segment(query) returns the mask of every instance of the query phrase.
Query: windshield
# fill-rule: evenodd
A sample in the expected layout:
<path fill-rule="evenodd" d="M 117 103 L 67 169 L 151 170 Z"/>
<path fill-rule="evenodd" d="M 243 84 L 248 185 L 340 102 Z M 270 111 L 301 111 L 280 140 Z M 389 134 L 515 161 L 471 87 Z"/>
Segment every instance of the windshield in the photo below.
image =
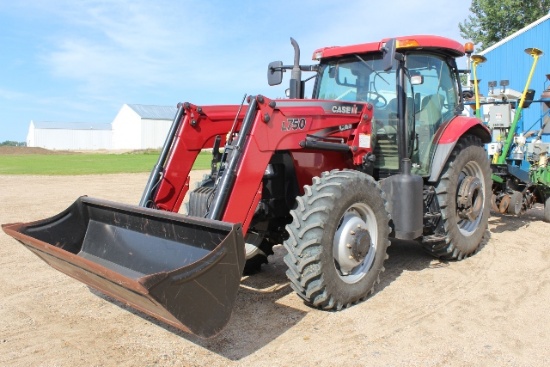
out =
<path fill-rule="evenodd" d="M 374 166 L 393 171 L 398 167 L 396 140 L 398 125 L 398 110 L 396 86 L 396 70 L 383 71 L 382 54 L 355 54 L 344 58 L 331 60 L 321 65 L 315 91 L 313 98 L 334 100 L 368 102 L 374 106 L 373 117 L 373 141 L 379 145 L 374 148 L 378 159 Z M 428 175 L 435 146 L 434 138 L 440 126 L 454 117 L 457 104 L 457 83 L 453 68 L 445 57 L 437 54 L 416 52 L 404 55 L 407 77 L 403 86 L 406 97 L 404 106 L 409 145 L 407 155 L 413 160 L 415 173 Z"/>
<path fill-rule="evenodd" d="M 388 72 L 383 71 L 382 55 L 370 55 L 362 56 L 356 55 L 325 64 L 322 68 L 320 81 L 317 86 L 316 94 L 316 98 L 323 99 L 370 102 L 376 107 L 382 107 L 389 101 L 395 98 L 396 94 L 396 86 L 395 69 Z"/>
<path fill-rule="evenodd" d="M 317 83 L 314 98 L 336 100 L 369 102 L 379 109 L 396 107 L 396 69 L 387 72 L 383 70 L 382 56 L 377 54 L 369 54 L 367 55 L 353 55 L 349 57 L 331 61 L 320 66 L 320 77 Z M 456 84 L 449 66 L 443 58 L 430 54 L 412 54 L 406 56 L 406 65 L 410 76 L 415 77 L 413 81 L 414 96 L 412 90 L 406 89 L 407 96 L 414 98 L 416 113 L 422 108 L 421 102 L 427 97 L 435 94 L 439 95 L 442 107 L 441 112 L 444 117 L 449 118 L 455 113 L 454 108 L 458 102 L 456 98 Z"/>

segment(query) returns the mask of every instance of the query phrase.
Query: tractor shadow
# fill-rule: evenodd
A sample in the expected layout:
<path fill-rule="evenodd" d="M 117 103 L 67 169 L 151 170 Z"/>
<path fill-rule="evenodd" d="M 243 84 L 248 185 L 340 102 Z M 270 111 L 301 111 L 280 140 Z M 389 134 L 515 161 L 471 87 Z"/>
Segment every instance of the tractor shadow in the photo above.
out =
<path fill-rule="evenodd" d="M 287 268 L 283 260 L 286 250 L 281 246 L 274 246 L 274 255 L 269 257 L 269 265 L 263 265 L 260 272 L 251 276 L 243 277 L 231 318 L 227 326 L 216 337 L 205 339 L 189 334 L 155 319 L 122 303 L 91 289 L 94 294 L 186 340 L 211 352 L 233 361 L 238 361 L 258 351 L 297 325 L 311 312 L 322 312 L 308 306 L 294 294 L 285 273 Z M 393 240 L 387 251 L 389 258 L 384 262 L 385 270 L 380 277 L 380 284 L 375 287 L 374 297 L 385 288 L 389 286 L 405 272 L 410 271 L 422 271 L 426 269 L 444 267 L 451 263 L 436 259 L 425 252 L 419 244 L 413 241 Z"/>
<path fill-rule="evenodd" d="M 208 339 L 204 339 L 182 331 L 172 326 L 165 324 L 146 314 L 132 308 L 89 287 L 92 293 L 125 310 L 192 343 L 224 357 L 230 360 L 237 361 L 250 355 L 261 349 L 296 325 L 309 313 L 298 308 L 303 304 L 300 300 L 297 308 L 285 304 L 294 302 L 296 305 L 296 300 L 292 301 L 282 300 L 288 295 L 293 293 L 285 274 L 286 268 L 283 258 L 287 251 L 281 246 L 274 246 L 274 255 L 269 257 L 269 264 L 262 266 L 262 270 L 256 274 L 242 278 L 232 315 L 226 327 L 215 337 Z"/>
<path fill-rule="evenodd" d="M 273 248 L 274 254 L 269 257 L 269 264 L 263 265 L 260 272 L 250 276 L 243 276 L 232 316 L 226 328 L 217 337 L 207 340 L 185 336 L 185 338 L 205 348 L 230 360 L 238 361 L 260 350 L 298 324 L 308 313 L 307 307 L 300 308 L 303 304 L 293 293 L 285 273 L 287 268 L 283 260 L 286 250 L 280 245 Z"/>
<path fill-rule="evenodd" d="M 439 260 L 425 252 L 417 242 L 404 240 L 391 239 L 391 246 L 386 249 L 389 257 L 384 264 L 385 270 L 380 277 L 380 283 L 375 289 L 375 295 L 380 292 L 385 288 L 389 286 L 401 276 L 405 271 L 421 271 L 430 268 L 446 266 L 449 264 L 445 261 Z"/>
<path fill-rule="evenodd" d="M 427 269 L 434 269 L 448 267 L 453 263 L 459 261 L 468 261 L 468 257 L 462 260 L 447 260 L 436 258 L 426 252 L 418 242 L 409 240 L 405 240 L 391 239 L 391 245 L 387 251 L 389 257 L 384 264 L 385 270 L 380 277 L 380 284 L 376 287 L 374 296 L 395 281 L 405 272 L 410 272 L 423 271 Z M 470 256 L 484 251 L 491 238 L 491 233 L 488 229 L 484 235 L 482 242 L 476 252 Z"/>

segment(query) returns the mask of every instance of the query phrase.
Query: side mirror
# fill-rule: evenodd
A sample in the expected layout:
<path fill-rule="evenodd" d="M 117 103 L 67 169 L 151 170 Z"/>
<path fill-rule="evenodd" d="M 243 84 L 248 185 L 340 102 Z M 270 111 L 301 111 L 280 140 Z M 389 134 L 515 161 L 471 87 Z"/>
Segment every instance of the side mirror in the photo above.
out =
<path fill-rule="evenodd" d="M 420 85 L 424 83 L 424 77 L 421 75 L 414 75 L 410 77 L 411 83 L 411 85 Z"/>
<path fill-rule="evenodd" d="M 272 61 L 268 66 L 267 74 L 268 82 L 269 85 L 272 86 L 281 84 L 283 77 L 282 72 L 283 74 L 283 68 L 282 70 L 283 62 L 281 61 Z"/>
<path fill-rule="evenodd" d="M 396 41 L 395 39 L 391 39 L 387 41 L 385 45 L 382 49 L 383 54 L 383 58 L 382 63 L 384 72 L 385 71 L 390 71 L 393 67 L 394 62 L 395 58 L 396 46 Z"/>
<path fill-rule="evenodd" d="M 469 90 L 463 90 L 462 93 L 462 98 L 468 100 L 468 99 L 472 99 L 474 98 L 474 94 L 473 91 Z"/>

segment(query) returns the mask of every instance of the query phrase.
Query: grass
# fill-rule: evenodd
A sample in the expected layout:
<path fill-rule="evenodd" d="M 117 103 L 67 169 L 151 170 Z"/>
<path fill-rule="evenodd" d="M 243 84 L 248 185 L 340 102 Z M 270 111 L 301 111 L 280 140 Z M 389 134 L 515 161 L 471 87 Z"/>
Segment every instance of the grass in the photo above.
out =
<path fill-rule="evenodd" d="M 50 154 L 0 155 L 0 175 L 76 175 L 99 174 L 128 173 L 150 172 L 156 163 L 160 153 L 157 151 L 143 151 L 143 152 L 120 154 Z M 201 152 L 198 157 L 192 169 L 207 169 L 210 167 L 211 153 Z"/>

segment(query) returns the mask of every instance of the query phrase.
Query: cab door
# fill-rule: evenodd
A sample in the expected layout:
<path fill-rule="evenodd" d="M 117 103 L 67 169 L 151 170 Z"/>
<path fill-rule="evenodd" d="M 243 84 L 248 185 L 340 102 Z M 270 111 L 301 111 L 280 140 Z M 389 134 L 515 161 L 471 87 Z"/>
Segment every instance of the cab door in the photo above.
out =
<path fill-rule="evenodd" d="M 406 115 L 414 121 L 414 140 L 412 158 L 414 165 L 414 173 L 424 176 L 429 175 L 436 143 L 434 138 L 439 128 L 454 117 L 457 105 L 457 82 L 452 68 L 447 62 L 445 57 L 433 54 L 409 54 L 406 58 L 406 63 L 410 78 L 411 88 L 406 88 L 408 99 L 413 101 L 414 112 L 408 111 Z"/>

